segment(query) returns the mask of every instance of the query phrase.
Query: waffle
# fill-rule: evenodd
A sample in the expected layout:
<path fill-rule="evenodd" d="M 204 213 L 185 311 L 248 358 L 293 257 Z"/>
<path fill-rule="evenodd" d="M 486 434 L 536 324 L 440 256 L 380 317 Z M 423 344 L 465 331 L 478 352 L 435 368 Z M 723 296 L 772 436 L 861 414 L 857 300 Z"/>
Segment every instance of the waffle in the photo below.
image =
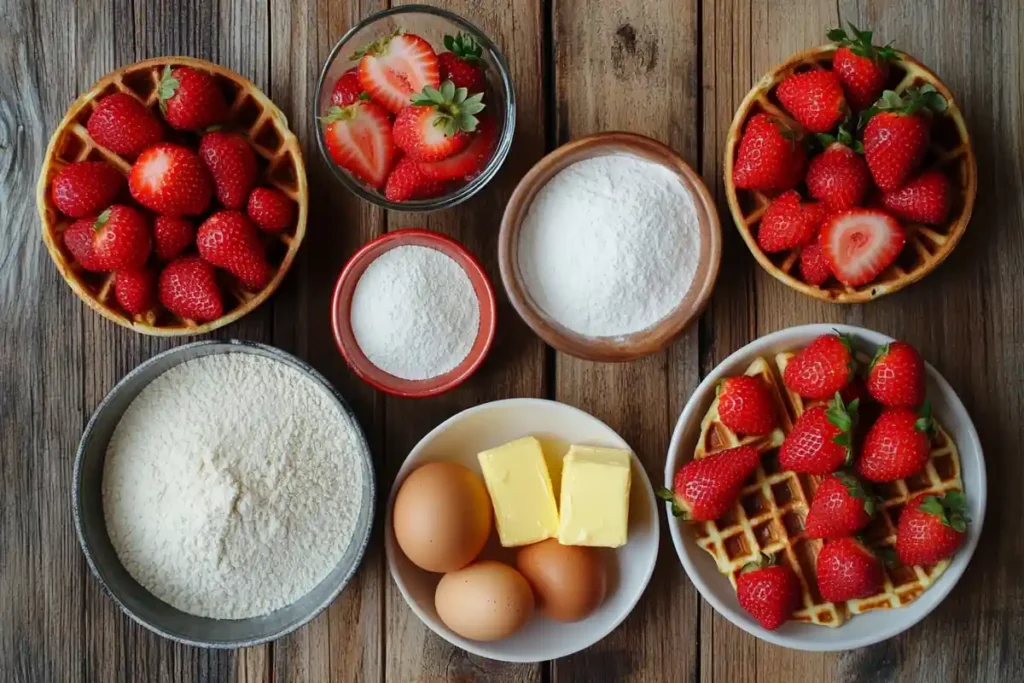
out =
<path fill-rule="evenodd" d="M 163 336 L 203 334 L 238 320 L 264 302 L 277 288 L 292 264 L 305 232 L 308 210 L 308 188 L 300 147 L 283 114 L 252 82 L 229 70 L 206 61 L 185 57 L 163 57 L 132 64 L 106 75 L 73 103 L 50 139 L 37 186 L 37 204 L 44 242 L 60 273 L 79 298 L 106 318 L 140 333 Z M 51 202 L 50 180 L 69 163 L 86 160 L 107 161 L 127 176 L 132 162 L 95 143 L 87 132 L 86 123 L 97 102 L 105 96 L 120 91 L 134 96 L 155 112 L 158 106 L 157 85 L 164 67 L 168 65 L 187 66 L 213 74 L 226 95 L 229 106 L 228 126 L 245 136 L 262 162 L 260 183 L 281 190 L 297 204 L 297 220 L 292 228 L 276 236 L 266 236 L 267 258 L 276 269 L 268 285 L 258 292 L 245 291 L 230 277 L 220 281 L 226 314 L 216 320 L 202 324 L 178 317 L 161 308 L 134 317 L 122 311 L 114 299 L 112 273 L 90 273 L 78 265 L 63 244 L 60 233 L 73 222 L 61 214 Z"/>
<path fill-rule="evenodd" d="M 719 520 L 691 524 L 698 545 L 713 556 L 720 572 L 728 576 L 734 588 L 744 565 L 759 560 L 762 553 L 772 554 L 794 571 L 802 587 L 802 604 L 792 617 L 794 621 L 837 627 L 852 615 L 874 610 L 900 607 L 914 600 L 942 574 L 950 562 L 924 567 L 885 567 L 882 592 L 869 597 L 836 604 L 824 600 L 817 589 L 815 565 L 824 541 L 803 536 L 803 526 L 813 494 L 822 477 L 783 470 L 778 463 L 778 447 L 801 413 L 823 402 L 807 402 L 784 386 L 780 378 L 793 353 L 779 353 L 774 359 L 774 369 L 768 359 L 757 358 L 744 373 L 763 378 L 777 404 L 781 428 L 767 437 L 740 437 L 723 425 L 718 415 L 717 397 L 703 419 L 694 458 L 700 458 L 738 445 L 753 444 L 764 452 L 752 479 L 745 484 L 734 508 Z M 894 548 L 899 514 L 906 502 L 920 493 L 962 489 L 959 458 L 955 443 L 939 424 L 926 469 L 908 479 L 873 487 L 880 500 L 878 513 L 863 534 L 871 547 Z"/>
<path fill-rule="evenodd" d="M 803 282 L 798 275 L 799 249 L 767 255 L 756 243 L 755 229 L 772 198 L 761 192 L 737 189 L 733 183 L 733 165 L 742 133 L 749 118 L 763 111 L 798 125 L 785 111 L 772 92 L 775 86 L 794 72 L 830 67 L 836 45 L 826 45 L 798 54 L 763 77 L 746 96 L 738 109 L 729 130 L 725 147 L 724 170 L 726 194 L 734 221 L 748 247 L 762 267 L 775 278 L 804 294 L 835 303 L 856 303 L 868 301 L 896 291 L 924 277 L 942 262 L 958 243 L 970 219 L 977 191 L 977 172 L 974 148 L 962 115 L 949 89 L 932 71 L 912 57 L 898 52 L 899 60 L 892 63 L 888 88 L 900 93 L 910 86 L 932 84 L 948 103 L 946 115 L 936 115 L 933 125 L 931 146 L 921 168 L 944 170 L 951 178 L 954 192 L 950 216 L 944 226 L 932 226 L 903 222 L 907 235 L 907 243 L 899 258 L 873 281 L 856 287 L 843 285 L 831 279 L 819 287 Z"/>

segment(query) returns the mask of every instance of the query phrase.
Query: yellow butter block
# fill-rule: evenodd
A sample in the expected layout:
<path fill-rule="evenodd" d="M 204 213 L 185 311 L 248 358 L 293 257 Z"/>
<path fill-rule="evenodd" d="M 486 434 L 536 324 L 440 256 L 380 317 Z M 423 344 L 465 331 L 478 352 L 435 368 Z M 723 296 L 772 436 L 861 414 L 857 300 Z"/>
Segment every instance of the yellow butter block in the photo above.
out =
<path fill-rule="evenodd" d="M 493 507 L 501 545 L 505 547 L 513 547 L 531 544 L 556 536 L 559 520 L 551 479 L 540 442 L 535 437 L 525 437 L 496 448 L 479 453 L 478 457 Z"/>
<path fill-rule="evenodd" d="M 628 450 L 573 445 L 563 459 L 560 496 L 560 521 L 558 537 L 560 544 L 617 548 L 627 543 L 628 516 L 631 475 L 631 454 Z"/>

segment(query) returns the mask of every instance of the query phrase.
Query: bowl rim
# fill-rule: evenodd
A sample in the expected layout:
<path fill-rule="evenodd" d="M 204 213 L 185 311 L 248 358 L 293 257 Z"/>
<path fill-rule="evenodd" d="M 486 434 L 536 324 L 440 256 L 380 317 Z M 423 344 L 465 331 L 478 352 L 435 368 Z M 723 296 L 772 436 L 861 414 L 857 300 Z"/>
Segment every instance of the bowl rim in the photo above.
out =
<path fill-rule="evenodd" d="M 331 299 L 331 326 L 335 344 L 348 366 L 356 376 L 377 390 L 402 398 L 426 398 L 444 393 L 460 385 L 475 373 L 486 359 L 495 339 L 497 324 L 497 302 L 493 285 L 479 260 L 463 245 L 451 237 L 422 228 L 405 228 L 385 233 L 367 243 L 348 259 L 336 281 Z M 433 248 L 452 259 L 464 270 L 471 281 L 482 283 L 486 296 L 482 297 L 474 290 L 481 313 L 481 322 L 473 346 L 482 336 L 486 341 L 468 366 L 459 370 L 465 359 L 448 373 L 422 380 L 406 380 L 395 376 L 392 384 L 373 376 L 379 373 L 389 378 L 394 377 L 372 364 L 359 349 L 349 348 L 341 332 L 343 328 L 351 333 L 351 320 L 341 315 L 343 290 L 358 268 L 366 267 L 382 253 L 403 245 L 424 246 L 413 242 L 409 238 L 430 244 L 427 248 Z M 386 246 L 377 256 L 370 258 L 371 253 Z M 484 325 L 484 312 L 488 313 L 489 324 Z M 415 384 L 426 384 L 426 388 L 416 389 Z M 463 262 L 452 256 L 457 255 Z"/>
<path fill-rule="evenodd" d="M 975 452 L 970 462 L 979 475 L 978 491 L 969 492 L 976 502 L 978 511 L 964 545 L 941 576 L 917 598 L 922 612 L 908 617 L 910 604 L 886 612 L 894 617 L 883 627 L 863 637 L 829 642 L 802 635 L 786 635 L 764 629 L 743 611 L 723 602 L 703 579 L 685 547 L 688 543 L 701 553 L 705 553 L 684 530 L 684 524 L 664 509 L 675 551 L 689 579 L 714 610 L 744 631 L 766 642 L 792 649 L 813 652 L 845 651 L 882 642 L 909 629 L 927 617 L 948 595 L 959 581 L 974 555 L 983 526 L 987 502 L 987 474 L 982 446 L 973 422 L 958 395 L 936 368 L 926 361 L 926 374 L 950 400 L 953 411 L 965 418 L 961 428 L 965 434 L 970 448 L 957 444 L 961 455 L 961 470 L 966 469 L 964 453 Z M 784 328 L 764 335 L 744 345 L 715 366 L 693 391 L 675 425 L 666 458 L 664 486 L 671 488 L 675 472 L 682 464 L 681 446 L 687 427 L 693 420 L 702 420 L 708 395 L 730 367 L 740 365 L 781 341 L 801 337 L 812 338 L 816 336 L 835 332 L 852 336 L 871 345 L 879 345 L 896 340 L 888 335 L 862 327 L 843 324 L 814 323 Z M 806 625 L 810 628 L 828 629 L 824 626 Z"/>
<path fill-rule="evenodd" d="M 626 362 L 663 350 L 685 329 L 696 322 L 708 303 L 719 273 L 722 249 L 721 225 L 715 201 L 703 180 L 675 150 L 653 138 L 624 131 L 605 131 L 576 139 L 560 146 L 535 163 L 517 185 L 505 208 L 498 237 L 500 274 L 509 300 L 524 322 L 549 345 L 560 351 L 585 360 L 605 362 Z M 702 250 L 707 249 L 705 261 L 699 263 L 689 290 L 683 292 L 677 305 L 669 314 L 647 329 L 617 337 L 588 337 L 572 331 L 552 319 L 533 301 L 521 276 L 517 249 L 519 233 L 536 193 L 555 175 L 562 170 L 566 159 L 591 150 L 598 151 L 592 157 L 615 153 L 632 154 L 667 168 L 677 175 L 693 200 L 702 232 Z"/>
<path fill-rule="evenodd" d="M 72 497 L 73 521 L 77 538 L 90 570 L 105 595 L 115 602 L 122 612 L 138 624 L 164 638 L 187 645 L 215 649 L 231 649 L 254 646 L 275 641 L 303 627 L 331 605 L 348 585 L 361 566 L 373 532 L 377 501 L 376 478 L 372 453 L 362 427 L 350 405 L 336 388 L 318 371 L 300 358 L 278 348 L 258 342 L 237 339 L 223 340 L 211 340 L 198 341 L 168 349 L 139 364 L 120 379 L 107 393 L 94 410 L 80 438 L 73 463 Z M 364 467 L 364 485 L 366 489 L 366 500 L 362 503 L 369 512 L 368 522 L 361 535 L 357 529 L 351 541 L 357 548 L 352 565 L 324 600 L 305 616 L 278 632 L 264 637 L 248 640 L 209 642 L 191 639 L 170 633 L 154 623 L 147 621 L 128 608 L 119 595 L 103 578 L 97 565 L 86 537 L 81 504 L 82 471 L 85 449 L 98 421 L 118 393 L 138 375 L 165 358 L 181 354 L 190 349 L 217 346 L 233 347 L 208 355 L 217 355 L 241 352 L 246 354 L 248 349 L 256 349 L 277 361 L 286 363 L 303 373 L 324 390 L 347 416 L 356 437 L 360 458 Z"/>
<path fill-rule="evenodd" d="M 479 27 L 453 12 L 441 8 L 419 4 L 412 4 L 392 7 L 369 15 L 349 28 L 335 44 L 323 64 L 314 91 L 311 111 L 318 151 L 334 178 L 359 198 L 372 204 L 392 211 L 425 213 L 453 207 L 467 200 L 481 190 L 497 174 L 509 153 L 516 126 L 516 109 L 515 90 L 504 54 Z M 505 119 L 497 145 L 485 168 L 473 179 L 452 193 L 429 199 L 394 202 L 380 194 L 368 190 L 337 166 L 328 153 L 320 120 L 319 104 L 329 71 L 335 60 L 351 38 L 377 21 L 398 15 L 415 13 L 432 15 L 453 23 L 462 31 L 470 33 L 490 55 L 495 63 L 505 96 Z"/>

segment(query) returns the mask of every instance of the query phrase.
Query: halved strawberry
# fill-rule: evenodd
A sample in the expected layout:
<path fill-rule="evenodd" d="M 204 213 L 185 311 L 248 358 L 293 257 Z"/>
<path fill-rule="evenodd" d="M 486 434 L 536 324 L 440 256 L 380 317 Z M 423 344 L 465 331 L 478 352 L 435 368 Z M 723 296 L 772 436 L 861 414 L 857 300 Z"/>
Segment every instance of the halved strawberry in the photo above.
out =
<path fill-rule="evenodd" d="M 393 113 L 397 113 L 410 103 L 411 96 L 427 86 L 437 88 L 441 84 L 437 56 L 427 41 L 413 34 L 399 33 L 378 40 L 353 55 L 353 59 L 359 59 L 358 71 L 360 84 L 373 100 Z"/>
<path fill-rule="evenodd" d="M 852 286 L 862 285 L 873 280 L 896 260 L 905 243 L 906 237 L 905 232 L 896 219 L 879 209 L 856 208 L 834 216 L 823 225 L 819 238 L 822 249 L 832 271 L 841 283 Z"/>
<path fill-rule="evenodd" d="M 458 88 L 450 81 L 445 81 L 438 90 L 428 86 L 412 97 L 412 104 L 399 112 L 395 120 L 393 131 L 395 145 L 415 161 L 429 162 L 444 159 L 464 149 L 471 141 L 471 134 L 477 129 L 478 121 L 475 115 L 482 111 L 485 106 L 482 102 L 483 92 L 469 97 L 467 88 Z"/>
<path fill-rule="evenodd" d="M 395 155 L 395 150 L 390 119 L 386 111 L 372 102 L 360 100 L 345 107 L 331 107 L 327 115 L 321 119 L 325 126 L 324 133 L 326 146 L 333 161 L 347 170 L 359 180 L 378 190 L 384 186 Z"/>
<path fill-rule="evenodd" d="M 498 137 L 497 123 L 492 116 L 482 115 L 479 118 L 478 128 L 469 145 L 462 151 L 445 159 L 434 162 L 420 162 L 419 169 L 427 179 L 442 181 L 455 180 L 470 180 L 482 171 L 490 159 L 496 145 Z"/>

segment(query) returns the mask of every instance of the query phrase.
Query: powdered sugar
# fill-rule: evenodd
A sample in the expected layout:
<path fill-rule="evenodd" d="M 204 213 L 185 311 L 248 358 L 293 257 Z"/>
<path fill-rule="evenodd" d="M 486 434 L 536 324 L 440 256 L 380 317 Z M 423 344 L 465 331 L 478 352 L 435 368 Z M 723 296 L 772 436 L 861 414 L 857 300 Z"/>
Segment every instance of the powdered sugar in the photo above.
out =
<path fill-rule="evenodd" d="M 352 540 L 362 500 L 363 473 L 356 434 L 347 417 L 320 387 L 295 369 L 277 360 L 245 353 L 206 356 L 175 366 L 149 384 L 130 404 L 113 433 L 106 455 L 103 479 L 103 506 L 108 534 L 120 560 L 131 575 L 158 598 L 187 613 L 214 618 L 235 619 L 265 614 L 294 602 L 322 581 L 339 561 Z"/>
<path fill-rule="evenodd" d="M 380 255 L 364 271 L 354 289 L 350 317 L 353 333 L 357 343 L 370 362 L 389 374 L 408 380 L 420 380 L 441 375 L 457 367 L 468 355 L 478 334 L 480 319 L 479 303 L 468 275 L 452 258 L 435 249 L 419 246 L 398 246 Z"/>
<path fill-rule="evenodd" d="M 614 337 L 638 332 L 652 326 L 678 306 L 692 284 L 700 250 L 699 226 L 693 199 L 676 175 L 665 167 L 627 154 L 613 154 L 580 161 L 562 170 L 537 192 L 524 220 L 519 237 L 518 258 L 527 291 L 541 309 L 556 322 L 583 336 Z"/>

